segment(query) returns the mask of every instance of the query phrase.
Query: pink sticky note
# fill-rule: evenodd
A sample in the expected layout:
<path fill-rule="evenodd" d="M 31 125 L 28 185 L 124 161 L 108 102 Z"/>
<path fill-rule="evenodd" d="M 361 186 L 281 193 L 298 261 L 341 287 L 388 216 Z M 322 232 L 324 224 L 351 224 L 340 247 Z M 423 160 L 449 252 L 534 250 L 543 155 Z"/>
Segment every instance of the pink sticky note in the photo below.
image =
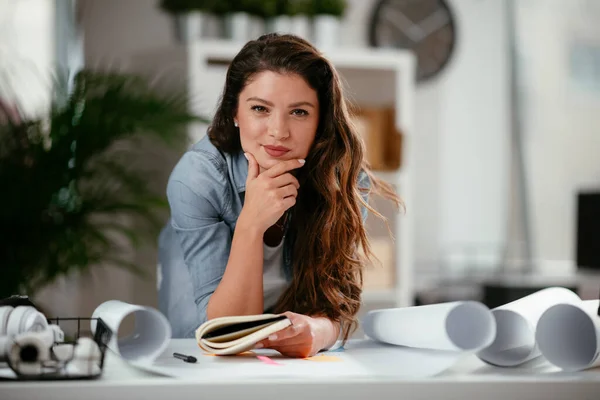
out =
<path fill-rule="evenodd" d="M 258 355 L 257 358 L 263 362 L 270 365 L 283 366 L 283 364 L 278 363 L 266 356 Z"/>

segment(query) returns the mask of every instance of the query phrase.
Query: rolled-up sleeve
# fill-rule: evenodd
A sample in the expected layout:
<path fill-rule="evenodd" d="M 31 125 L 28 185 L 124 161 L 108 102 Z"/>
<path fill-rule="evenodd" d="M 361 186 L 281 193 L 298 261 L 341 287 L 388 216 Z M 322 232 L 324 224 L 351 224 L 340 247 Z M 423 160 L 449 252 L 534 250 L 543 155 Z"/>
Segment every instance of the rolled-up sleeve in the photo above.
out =
<path fill-rule="evenodd" d="M 210 297 L 215 290 L 223 277 L 229 256 L 231 245 L 231 229 L 223 220 L 222 216 L 225 208 L 231 206 L 225 172 L 219 170 L 219 165 L 207 155 L 190 152 L 185 155 L 174 171 L 167 185 L 167 195 L 171 211 L 171 223 L 180 244 L 185 263 L 188 269 L 198 314 L 199 324 L 207 320 L 206 311 Z"/>

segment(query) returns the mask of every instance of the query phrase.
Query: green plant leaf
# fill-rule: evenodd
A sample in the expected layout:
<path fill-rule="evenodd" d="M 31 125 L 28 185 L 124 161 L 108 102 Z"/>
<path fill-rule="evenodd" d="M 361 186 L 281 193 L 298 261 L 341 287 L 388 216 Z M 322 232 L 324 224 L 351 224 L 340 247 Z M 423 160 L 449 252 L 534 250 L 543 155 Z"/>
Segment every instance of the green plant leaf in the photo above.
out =
<path fill-rule="evenodd" d="M 154 244 L 168 206 L 163 189 L 157 193 L 152 184 L 156 174 L 154 163 L 148 161 L 150 148 L 178 151 L 187 146 L 186 128 L 189 123 L 207 120 L 189 113 L 185 96 L 175 93 L 159 93 L 144 79 L 133 74 L 84 70 L 76 75 L 72 92 L 52 107 L 49 117 L 28 120 L 0 100 L 0 187 L 7 188 L 0 195 L 0 298 L 21 292 L 30 295 L 59 277 L 78 272 L 83 273 L 96 266 L 120 266 L 142 276 L 143 269 L 130 261 L 131 253 L 145 244 Z"/>

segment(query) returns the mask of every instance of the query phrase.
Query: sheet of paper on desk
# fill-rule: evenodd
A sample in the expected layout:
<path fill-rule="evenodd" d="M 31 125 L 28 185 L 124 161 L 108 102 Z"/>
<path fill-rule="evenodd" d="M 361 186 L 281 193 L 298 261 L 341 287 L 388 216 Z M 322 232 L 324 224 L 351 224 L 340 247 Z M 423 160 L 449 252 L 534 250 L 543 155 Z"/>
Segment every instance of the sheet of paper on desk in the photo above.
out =
<path fill-rule="evenodd" d="M 326 379 L 366 378 L 378 376 L 384 376 L 400 378 L 422 378 L 435 376 L 454 364 L 461 355 L 457 353 L 422 350 L 382 344 L 367 340 L 352 340 L 348 342 L 343 352 L 321 353 L 325 356 L 335 357 L 337 362 L 315 362 L 311 360 L 287 358 L 272 350 L 264 349 L 251 351 L 255 354 L 268 356 L 276 365 L 263 362 L 257 358 L 246 355 L 242 356 L 208 356 L 201 353 L 193 339 L 177 339 L 172 341 L 165 353 L 151 364 L 133 363 L 140 369 L 177 378 L 207 381 L 221 380 L 270 379 L 302 377 L 313 380 Z M 196 356 L 198 362 L 193 364 L 185 363 L 171 356 L 175 352 Z"/>
<path fill-rule="evenodd" d="M 264 378 L 271 379 L 284 378 L 292 376 L 298 376 L 320 378 L 327 378 L 332 375 L 351 376 L 362 375 L 366 373 L 362 367 L 353 362 L 341 363 L 316 363 L 308 360 L 284 358 L 275 351 L 267 349 L 253 350 L 242 355 L 232 356 L 215 356 L 204 353 L 198 346 L 195 339 L 173 339 L 163 354 L 152 363 L 132 363 L 131 365 L 144 370 L 180 379 L 188 379 L 205 381 L 238 380 Z M 174 352 L 193 356 L 197 359 L 197 363 L 186 363 L 172 356 Z M 262 362 L 257 355 L 267 356 L 273 363 Z M 336 364 L 333 371 L 325 365 L 332 365 Z"/>
<path fill-rule="evenodd" d="M 422 378 L 435 376 L 449 368 L 462 358 L 469 354 L 451 351 L 423 349 L 392 345 L 365 340 L 366 341 L 351 341 L 347 344 L 345 353 L 368 369 L 370 373 L 380 376 L 389 376 L 405 378 Z"/>
<path fill-rule="evenodd" d="M 309 360 L 285 358 L 280 356 L 276 352 L 262 349 L 253 357 L 243 356 L 205 356 L 192 353 L 198 360 L 197 364 L 184 363 L 179 360 L 167 357 L 160 358 L 151 364 L 132 363 L 132 365 L 143 370 L 181 379 L 207 381 L 224 381 L 254 379 L 272 379 L 296 377 L 308 377 L 312 379 L 329 379 L 333 377 L 345 377 L 368 376 L 368 371 L 361 365 L 351 360 L 345 360 L 333 363 L 317 363 Z M 260 359 L 262 355 L 271 362 L 265 362 Z"/>
<path fill-rule="evenodd" d="M 1 368 L 0 366 L 0 378 L 3 379 L 17 379 L 17 377 L 14 371 L 7 366 L 6 367 L 2 366 Z"/>

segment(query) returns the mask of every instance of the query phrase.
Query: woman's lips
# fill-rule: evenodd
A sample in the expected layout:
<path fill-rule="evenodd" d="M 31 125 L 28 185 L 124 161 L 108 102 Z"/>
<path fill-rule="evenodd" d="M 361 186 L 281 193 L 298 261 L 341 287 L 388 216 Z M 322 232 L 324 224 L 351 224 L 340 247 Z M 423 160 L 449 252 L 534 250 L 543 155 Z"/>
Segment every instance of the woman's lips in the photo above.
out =
<path fill-rule="evenodd" d="M 263 146 L 263 149 L 264 147 L 266 153 L 273 157 L 277 158 L 281 157 L 286 154 L 291 150 L 289 149 L 284 147 L 276 146 Z"/>

